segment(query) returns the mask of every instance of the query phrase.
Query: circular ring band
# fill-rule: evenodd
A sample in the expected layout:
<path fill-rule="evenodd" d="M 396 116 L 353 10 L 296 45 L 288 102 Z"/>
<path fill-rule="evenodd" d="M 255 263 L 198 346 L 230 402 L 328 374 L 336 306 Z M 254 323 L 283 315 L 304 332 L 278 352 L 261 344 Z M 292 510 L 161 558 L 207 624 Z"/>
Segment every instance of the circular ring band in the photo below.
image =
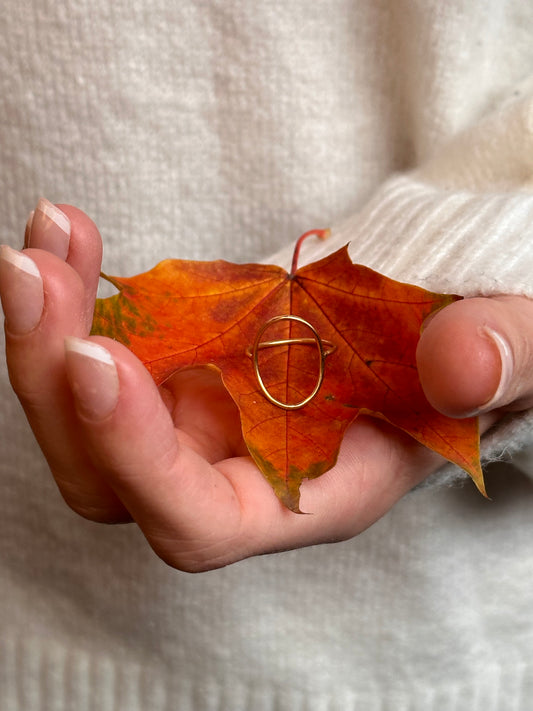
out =
<path fill-rule="evenodd" d="M 308 321 L 300 317 L 292 315 L 280 315 L 270 319 L 259 329 L 252 348 L 248 348 L 246 352 L 252 359 L 254 371 L 260 388 L 263 394 L 271 403 L 284 410 L 296 410 L 302 408 L 314 399 L 323 383 L 325 358 L 336 350 L 336 346 L 329 341 L 321 339 L 317 331 Z M 258 352 L 263 349 L 272 347 L 288 345 L 314 345 L 315 343 L 319 352 L 319 372 L 317 381 L 311 393 L 298 403 L 285 403 L 273 397 L 266 387 L 260 373 L 258 359 Z M 291 321 L 299 323 L 307 327 L 313 333 L 313 338 L 293 338 L 268 341 L 261 341 L 264 332 L 272 325 L 281 321 Z"/>

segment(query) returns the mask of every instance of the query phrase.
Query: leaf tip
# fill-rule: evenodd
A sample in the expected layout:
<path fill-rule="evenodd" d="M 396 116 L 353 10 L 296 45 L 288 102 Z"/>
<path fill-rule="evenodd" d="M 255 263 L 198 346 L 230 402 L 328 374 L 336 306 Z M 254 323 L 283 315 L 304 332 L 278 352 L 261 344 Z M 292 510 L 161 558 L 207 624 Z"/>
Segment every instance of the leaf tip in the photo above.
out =
<path fill-rule="evenodd" d="M 306 515 L 306 513 L 300 509 L 300 491 L 299 493 L 300 482 L 295 482 L 278 480 L 277 482 L 270 480 L 270 483 L 273 488 L 275 493 L 282 504 L 293 513 L 300 515 Z"/>
<path fill-rule="evenodd" d="M 282 504 L 293 513 L 300 515 L 306 516 L 311 515 L 312 512 L 304 511 L 300 508 L 299 501 L 300 497 L 298 496 L 300 495 L 294 496 L 289 493 L 289 496 L 277 495 Z"/>
<path fill-rule="evenodd" d="M 482 472 L 480 477 L 478 477 L 474 478 L 474 482 L 479 492 L 481 493 L 484 498 L 490 501 L 493 500 L 489 496 L 486 489 L 484 478 Z"/>
<path fill-rule="evenodd" d="M 473 481 L 476 487 L 485 499 L 491 500 L 487 492 L 485 483 L 484 476 L 479 459 L 478 459 L 473 466 L 465 469 Z"/>

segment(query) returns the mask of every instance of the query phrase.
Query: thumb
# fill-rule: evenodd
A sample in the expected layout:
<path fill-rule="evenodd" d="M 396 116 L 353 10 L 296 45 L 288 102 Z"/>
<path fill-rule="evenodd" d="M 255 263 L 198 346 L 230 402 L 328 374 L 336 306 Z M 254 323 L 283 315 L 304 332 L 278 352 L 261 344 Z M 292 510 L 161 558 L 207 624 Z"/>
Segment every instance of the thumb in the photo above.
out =
<path fill-rule="evenodd" d="M 421 384 L 430 403 L 442 413 L 452 417 L 464 417 L 476 415 L 496 409 L 519 410 L 533 406 L 533 301 L 525 297 L 513 296 L 467 299 L 453 303 L 434 316 L 422 333 L 417 351 L 417 362 Z"/>

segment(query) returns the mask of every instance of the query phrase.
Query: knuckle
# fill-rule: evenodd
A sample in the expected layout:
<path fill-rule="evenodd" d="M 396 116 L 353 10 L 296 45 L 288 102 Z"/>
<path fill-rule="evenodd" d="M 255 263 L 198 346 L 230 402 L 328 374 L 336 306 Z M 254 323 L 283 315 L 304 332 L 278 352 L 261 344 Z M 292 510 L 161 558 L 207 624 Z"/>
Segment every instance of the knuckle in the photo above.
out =
<path fill-rule="evenodd" d="M 15 393 L 23 408 L 27 413 L 36 409 L 42 400 L 41 388 L 37 384 L 29 383 L 22 375 L 17 377 L 10 377 L 10 383 Z"/>
<path fill-rule="evenodd" d="M 103 504 L 91 504 L 80 501 L 70 499 L 63 494 L 65 501 L 71 510 L 81 517 L 96 523 L 111 524 L 117 524 L 131 522 L 131 516 L 123 507 Z"/>
<path fill-rule="evenodd" d="M 36 353 L 34 348 L 24 347 L 22 343 L 18 343 L 16 349 L 10 349 L 7 354 L 7 366 L 10 384 L 23 406 L 30 406 L 43 402 L 57 384 L 56 369 L 54 365 L 57 361 L 57 354 L 52 357 L 45 355 L 41 349 Z"/>
<path fill-rule="evenodd" d="M 238 560 L 239 558 L 229 555 L 224 545 L 222 551 L 219 545 L 211 546 L 202 546 L 201 542 L 180 541 L 162 537 L 152 538 L 148 539 L 151 546 L 158 557 L 169 566 L 184 572 L 195 574 L 218 569 Z"/>
<path fill-rule="evenodd" d="M 65 502 L 70 509 L 82 518 L 96 523 L 113 524 L 131 522 L 132 518 L 120 500 L 115 498 L 112 494 L 107 495 L 97 491 L 82 490 L 78 484 L 54 476 L 60 492 Z"/>

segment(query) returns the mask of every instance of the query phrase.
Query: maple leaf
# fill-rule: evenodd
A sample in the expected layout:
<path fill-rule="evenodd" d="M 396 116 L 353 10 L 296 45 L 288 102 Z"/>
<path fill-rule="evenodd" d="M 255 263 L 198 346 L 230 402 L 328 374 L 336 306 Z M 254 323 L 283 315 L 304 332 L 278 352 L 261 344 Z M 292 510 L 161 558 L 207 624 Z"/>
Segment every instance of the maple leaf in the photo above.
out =
<path fill-rule="evenodd" d="M 92 333 L 109 336 L 127 345 L 143 362 L 159 385 L 179 369 L 194 366 L 214 366 L 221 374 L 224 385 L 239 408 L 244 440 L 255 462 L 282 502 L 290 509 L 298 513 L 300 482 L 320 476 L 334 465 L 345 430 L 361 412 L 384 419 L 468 472 L 482 493 L 486 494 L 479 459 L 479 435 L 477 418 L 458 420 L 439 414 L 426 400 L 418 378 L 415 354 L 422 324 L 429 314 L 462 297 L 434 293 L 387 278 L 366 267 L 352 263 L 346 247 L 306 267 L 296 268 L 300 245 L 309 234 L 327 235 L 327 230 L 315 230 L 302 236 L 296 246 L 291 273 L 275 265 L 235 264 L 220 260 L 209 262 L 166 259 L 147 272 L 130 278 L 107 277 L 120 291 L 112 297 L 97 300 Z"/>

